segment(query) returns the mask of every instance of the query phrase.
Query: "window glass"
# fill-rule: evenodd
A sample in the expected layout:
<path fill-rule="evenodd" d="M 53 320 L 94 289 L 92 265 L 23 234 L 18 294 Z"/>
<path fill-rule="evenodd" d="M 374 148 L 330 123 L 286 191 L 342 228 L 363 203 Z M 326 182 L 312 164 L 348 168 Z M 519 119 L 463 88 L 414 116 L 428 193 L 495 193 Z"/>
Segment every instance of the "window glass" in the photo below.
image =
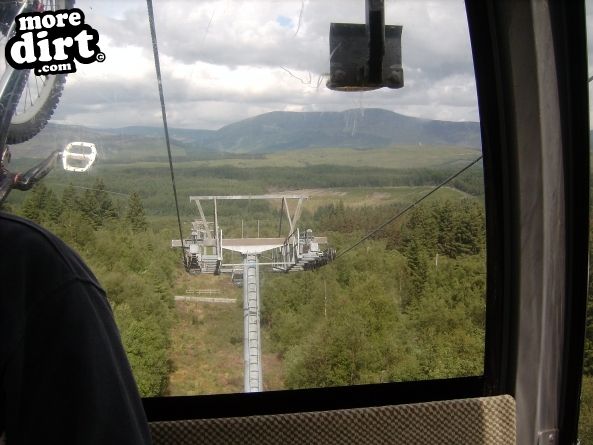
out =
<path fill-rule="evenodd" d="M 385 2 L 385 24 L 403 26 L 401 38 L 404 88 L 348 92 L 327 89 L 330 67 L 330 23 L 365 23 L 365 1 L 154 1 L 154 12 L 184 250 L 181 245 L 168 161 L 146 2 L 139 1 L 76 0 L 88 23 L 98 31 L 105 61 L 79 65 L 69 77 L 50 123 L 35 138 L 13 147 L 12 169 L 25 169 L 50 152 L 76 140 L 95 144 L 98 158 L 90 171 L 77 174 L 56 169 L 30 193 L 12 192 L 6 208 L 48 227 L 75 248 L 91 266 L 107 291 L 140 391 L 144 396 L 204 394 L 317 387 L 481 375 L 483 371 L 486 277 L 484 195 L 477 99 L 464 1 L 430 2 L 409 1 Z M 467 169 L 424 199 L 432 190 L 469 165 Z"/>

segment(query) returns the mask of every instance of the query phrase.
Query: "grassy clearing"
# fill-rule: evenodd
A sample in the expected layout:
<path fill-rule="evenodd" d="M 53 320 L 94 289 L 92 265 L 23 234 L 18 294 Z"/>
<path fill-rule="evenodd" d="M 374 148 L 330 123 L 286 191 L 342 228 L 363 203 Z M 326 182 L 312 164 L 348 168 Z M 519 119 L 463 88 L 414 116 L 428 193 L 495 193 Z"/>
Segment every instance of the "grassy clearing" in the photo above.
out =
<path fill-rule="evenodd" d="M 168 391 L 170 395 L 186 395 L 228 393 L 242 392 L 244 388 L 243 371 L 243 335 L 242 290 L 233 285 L 228 275 L 217 276 L 207 275 L 192 276 L 184 273 L 179 277 L 176 287 L 176 295 L 186 295 L 187 290 L 210 289 L 219 292 L 211 296 L 238 299 L 235 304 L 196 303 L 192 302 L 176 302 L 175 310 L 177 319 L 171 332 L 172 343 L 171 358 L 174 368 L 170 381 Z M 275 354 L 264 353 L 262 358 L 264 374 L 264 387 L 267 390 L 283 388 L 282 363 Z M 267 341 L 264 337 L 264 349 Z"/>
<path fill-rule="evenodd" d="M 254 166 L 288 166 L 305 167 L 311 165 L 328 165 L 361 167 L 394 168 L 400 169 L 411 168 L 445 167 L 454 166 L 458 163 L 463 163 L 476 158 L 477 150 L 468 148 L 462 147 L 397 146 L 397 147 L 369 149 L 362 150 L 343 148 L 329 148 L 291 151 L 267 155 L 264 160 L 242 160 L 243 166 L 247 167 Z"/>
<path fill-rule="evenodd" d="M 341 201 L 347 207 L 381 206 L 397 204 L 409 204 L 418 199 L 433 189 L 433 187 L 423 186 L 419 186 L 411 187 L 403 186 L 401 187 L 372 187 L 350 188 L 306 189 L 284 191 L 275 193 L 300 194 L 309 197 L 304 206 L 305 211 L 313 212 L 319 207 L 330 204 L 336 204 Z M 468 196 L 466 193 L 450 187 L 444 187 L 427 199 L 430 200 L 457 200 Z"/>
<path fill-rule="evenodd" d="M 298 189 L 324 190 L 310 209 L 325 203 L 336 202 L 333 198 L 343 199 L 345 205 L 379 205 L 411 202 L 419 193 L 440 182 L 459 168 L 466 165 L 480 153 L 476 150 L 462 147 L 398 147 L 362 150 L 329 148 L 293 151 L 263 155 L 252 159 L 232 157 L 212 160 L 184 160 L 175 163 L 176 179 L 180 210 L 185 219 L 195 215 L 196 208 L 187 198 L 192 195 L 249 195 Z M 140 194 L 147 214 L 151 216 L 169 216 L 175 214 L 168 163 L 162 162 L 134 162 L 123 164 L 106 164 L 99 162 L 87 174 L 77 175 L 55 170 L 43 181 L 60 198 L 70 182 L 79 196 L 84 196 L 100 177 L 117 208 L 125 212 L 129 193 L 134 191 Z M 479 196 L 479 167 L 450 185 Z M 20 205 L 25 194 L 15 192 L 10 195 L 8 203 L 15 206 Z M 240 210 L 240 204 L 235 203 L 235 208 Z"/>
<path fill-rule="evenodd" d="M 313 165 L 326 165 L 406 169 L 407 168 L 437 168 L 461 166 L 479 156 L 479 150 L 465 147 L 441 146 L 397 146 L 388 148 L 362 149 L 340 148 L 328 148 L 292 150 L 261 155 L 253 159 L 235 158 L 231 155 L 225 159 L 184 161 L 175 165 L 177 169 L 189 169 L 199 167 L 212 167 L 229 166 L 245 168 L 266 167 L 305 167 Z M 167 166 L 166 162 L 135 162 L 134 167 L 151 168 Z M 120 164 L 127 167 L 129 164 Z"/>
<path fill-rule="evenodd" d="M 241 392 L 243 387 L 242 346 L 240 324 L 242 320 L 240 309 L 236 305 L 181 302 L 176 302 L 177 323 L 173 327 L 171 360 L 175 369 L 170 376 L 169 395 L 185 395 Z"/>
<path fill-rule="evenodd" d="M 197 303 L 191 302 L 175 302 L 175 309 L 177 320 L 173 327 L 171 336 L 172 342 L 171 358 L 174 370 L 170 376 L 169 393 L 173 395 L 228 393 L 242 391 L 243 381 L 242 356 L 242 327 L 241 290 L 232 285 L 228 277 L 217 277 L 209 275 L 193 276 L 183 273 L 179 277 L 175 290 L 176 295 L 191 295 L 186 291 L 211 289 L 217 291 L 216 297 L 238 299 L 236 304 Z"/>

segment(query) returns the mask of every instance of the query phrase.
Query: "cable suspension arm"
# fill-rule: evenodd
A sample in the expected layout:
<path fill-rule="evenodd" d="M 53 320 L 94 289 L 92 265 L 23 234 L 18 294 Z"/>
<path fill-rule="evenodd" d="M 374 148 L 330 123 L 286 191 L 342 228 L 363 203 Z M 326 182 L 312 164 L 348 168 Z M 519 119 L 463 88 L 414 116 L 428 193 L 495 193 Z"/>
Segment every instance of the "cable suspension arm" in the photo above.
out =
<path fill-rule="evenodd" d="M 282 226 L 283 212 L 284 208 L 284 204 L 285 200 L 283 198 L 281 201 L 280 217 L 279 220 L 279 224 L 278 237 L 280 237 L 281 236 Z"/>

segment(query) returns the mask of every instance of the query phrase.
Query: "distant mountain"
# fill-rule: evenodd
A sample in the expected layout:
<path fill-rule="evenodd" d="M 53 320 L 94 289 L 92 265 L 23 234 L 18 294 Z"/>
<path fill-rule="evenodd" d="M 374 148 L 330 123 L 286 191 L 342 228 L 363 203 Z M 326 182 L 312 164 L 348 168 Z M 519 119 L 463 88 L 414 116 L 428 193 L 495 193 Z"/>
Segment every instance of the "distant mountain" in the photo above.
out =
<path fill-rule="evenodd" d="M 213 130 L 187 129 L 170 128 L 169 130 L 171 138 L 179 142 L 186 143 L 203 143 L 211 138 L 217 132 Z M 164 137 L 164 132 L 162 127 L 131 126 L 115 129 L 107 129 L 103 130 L 120 136 L 125 135 L 131 136 L 154 137 Z"/>
<path fill-rule="evenodd" d="M 230 124 L 218 130 L 203 144 L 213 149 L 234 152 L 272 152 L 297 149 L 332 147 L 367 148 L 386 147 L 397 145 L 454 145 L 479 148 L 481 144 L 479 122 L 452 122 L 428 120 L 411 117 L 380 109 L 357 109 L 340 112 L 271 112 Z"/>
<path fill-rule="evenodd" d="M 479 123 L 439 121 L 411 117 L 381 109 L 354 109 L 341 112 L 271 112 L 229 124 L 217 130 L 183 129 L 170 128 L 170 137 L 173 151 L 178 155 L 208 153 L 261 154 L 288 150 L 329 147 L 370 148 L 388 147 L 400 145 L 440 145 L 479 148 L 481 144 Z M 162 128 L 138 126 L 106 129 L 59 125 L 50 123 L 44 131 L 30 142 L 19 145 L 18 156 L 38 156 L 65 144 L 74 140 L 95 142 L 103 159 L 137 159 L 164 156 L 163 145 L 164 137 Z"/>
<path fill-rule="evenodd" d="M 136 160 L 167 157 L 164 147 L 164 133 L 162 128 L 156 127 L 127 127 L 114 129 L 106 128 L 95 128 L 55 124 L 50 122 L 37 136 L 26 142 L 13 147 L 12 151 L 15 157 L 41 157 L 56 149 L 62 148 L 70 142 L 79 141 L 93 142 L 97 147 L 99 158 L 105 160 Z M 196 141 L 201 141 L 200 133 L 209 133 L 209 130 L 198 130 L 170 129 L 172 152 L 177 155 L 185 155 L 188 143 L 191 151 L 195 150 Z"/>

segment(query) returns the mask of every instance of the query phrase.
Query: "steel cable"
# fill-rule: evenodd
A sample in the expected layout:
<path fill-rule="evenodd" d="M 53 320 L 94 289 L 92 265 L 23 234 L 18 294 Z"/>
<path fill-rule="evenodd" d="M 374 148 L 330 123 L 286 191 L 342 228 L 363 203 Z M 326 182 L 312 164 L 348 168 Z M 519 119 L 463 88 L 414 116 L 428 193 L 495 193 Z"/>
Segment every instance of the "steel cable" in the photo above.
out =
<path fill-rule="evenodd" d="M 152 0 L 147 0 L 147 6 L 152 42 L 154 59 L 161 107 L 165 138 L 168 157 L 172 184 L 176 210 L 182 253 L 184 265 L 187 270 L 187 265 L 185 259 L 185 253 L 181 222 L 178 201 L 177 191 L 174 173 L 170 142 L 163 89 L 162 84 L 162 79 L 160 67 L 159 56 L 153 9 L 152 4 Z"/>

